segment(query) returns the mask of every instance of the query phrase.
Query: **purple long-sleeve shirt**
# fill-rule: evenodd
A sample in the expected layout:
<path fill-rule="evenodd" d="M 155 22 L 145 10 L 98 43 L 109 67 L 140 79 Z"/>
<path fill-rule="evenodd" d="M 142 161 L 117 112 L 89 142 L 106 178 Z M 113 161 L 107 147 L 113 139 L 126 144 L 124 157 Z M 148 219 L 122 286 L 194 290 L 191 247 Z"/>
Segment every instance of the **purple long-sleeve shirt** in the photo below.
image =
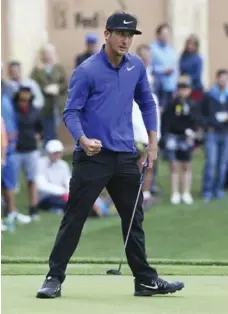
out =
<path fill-rule="evenodd" d="M 100 140 L 104 149 L 122 152 L 135 152 L 134 136 L 132 122 L 132 114 L 133 98 L 137 102 L 141 111 L 145 126 L 147 130 L 157 131 L 156 105 L 155 105 L 147 78 L 146 70 L 141 60 L 136 55 L 130 54 L 125 55 L 121 64 L 118 68 L 113 67 L 106 55 L 103 46 L 100 52 L 92 56 L 75 69 L 70 80 L 66 105 L 63 115 L 64 122 L 77 144 L 79 137 L 85 135 L 89 138 L 95 138 Z M 81 149 L 77 145 L 76 149 Z"/>

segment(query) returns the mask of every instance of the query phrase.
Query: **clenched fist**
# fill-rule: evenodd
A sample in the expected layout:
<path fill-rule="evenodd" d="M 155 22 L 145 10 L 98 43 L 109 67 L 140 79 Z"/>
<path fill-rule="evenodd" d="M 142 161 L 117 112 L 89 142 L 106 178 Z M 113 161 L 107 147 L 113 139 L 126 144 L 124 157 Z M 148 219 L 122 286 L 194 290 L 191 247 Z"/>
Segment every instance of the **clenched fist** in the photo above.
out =
<path fill-rule="evenodd" d="M 102 144 L 100 140 L 96 139 L 90 139 L 85 136 L 81 136 L 79 142 L 80 145 L 88 156 L 92 156 L 98 154 L 100 151 L 102 147 Z"/>

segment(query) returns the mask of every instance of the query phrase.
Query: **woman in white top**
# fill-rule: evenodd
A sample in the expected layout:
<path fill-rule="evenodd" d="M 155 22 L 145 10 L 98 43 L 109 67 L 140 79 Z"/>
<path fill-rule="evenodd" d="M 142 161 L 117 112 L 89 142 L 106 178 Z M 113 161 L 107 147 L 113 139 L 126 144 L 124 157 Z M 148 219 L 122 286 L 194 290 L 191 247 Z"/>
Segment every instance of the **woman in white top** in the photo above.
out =
<path fill-rule="evenodd" d="M 142 117 L 141 112 L 136 101 L 133 104 L 133 109 L 132 116 L 134 135 L 136 146 L 142 155 L 142 159 L 140 161 L 144 160 L 143 155 L 145 148 L 148 144 L 148 136 Z M 158 121 L 157 126 L 157 136 L 158 142 L 160 139 L 160 111 L 158 101 L 158 99 L 156 95 L 152 93 L 153 77 L 151 73 L 151 66 L 150 68 L 151 60 L 150 49 L 148 45 L 143 44 L 137 47 L 137 54 L 143 61 L 146 67 L 148 80 L 151 87 L 151 92 L 155 101 L 156 105 L 157 121 Z M 152 200 L 150 191 L 151 187 L 152 176 L 151 172 L 148 172 L 145 181 L 143 188 L 144 202 L 149 206 Z M 155 176 L 155 171 L 153 171 L 153 176 Z M 153 166 L 156 167 L 156 165 Z"/>

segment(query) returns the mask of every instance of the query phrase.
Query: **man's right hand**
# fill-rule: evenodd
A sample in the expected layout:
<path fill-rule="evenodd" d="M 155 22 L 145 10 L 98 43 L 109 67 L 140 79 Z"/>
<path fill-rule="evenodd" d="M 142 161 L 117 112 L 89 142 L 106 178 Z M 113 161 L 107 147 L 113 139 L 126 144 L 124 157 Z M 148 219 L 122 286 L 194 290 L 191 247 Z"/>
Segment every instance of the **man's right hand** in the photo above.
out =
<path fill-rule="evenodd" d="M 88 156 L 96 155 L 97 154 L 101 151 L 102 145 L 101 141 L 97 139 L 90 139 L 85 136 L 81 136 L 79 142 L 80 145 Z"/>

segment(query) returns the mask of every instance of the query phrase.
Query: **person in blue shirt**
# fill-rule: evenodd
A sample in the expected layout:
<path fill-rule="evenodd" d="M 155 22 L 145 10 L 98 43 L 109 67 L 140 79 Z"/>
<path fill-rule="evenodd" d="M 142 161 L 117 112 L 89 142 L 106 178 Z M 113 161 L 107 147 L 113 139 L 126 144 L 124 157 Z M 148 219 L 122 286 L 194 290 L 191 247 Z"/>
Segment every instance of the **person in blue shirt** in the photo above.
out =
<path fill-rule="evenodd" d="M 224 189 L 226 174 L 228 167 L 228 71 L 225 69 L 219 69 L 216 74 L 216 81 L 206 94 L 204 96 L 201 103 L 201 109 L 203 120 L 203 125 L 205 133 L 204 146 L 205 152 L 205 156 L 202 187 L 202 196 L 205 201 L 211 201 L 214 197 L 220 199 L 225 197 Z"/>
<path fill-rule="evenodd" d="M 142 34 L 137 28 L 137 21 L 135 17 L 126 13 L 115 13 L 108 18 L 104 33 L 105 43 L 100 52 L 89 58 L 75 69 L 70 80 L 66 105 L 64 112 L 64 121 L 76 143 L 76 147 L 73 158 L 73 167 L 69 197 L 64 216 L 52 251 L 49 260 L 50 269 L 42 286 L 37 293 L 37 298 L 54 298 L 61 295 L 61 285 L 65 278 L 65 271 L 69 260 L 77 247 L 85 221 L 92 206 L 102 190 L 106 187 L 121 217 L 123 236 L 126 239 L 134 205 L 139 188 L 140 174 L 137 162 L 139 156 L 135 148 L 132 121 L 132 114 L 133 98 L 137 102 L 140 108 L 149 139 L 147 151 L 148 159 L 148 166 L 150 170 L 157 156 L 157 133 L 156 106 L 153 100 L 144 65 L 139 57 L 128 53 L 134 34 Z M 141 193 L 126 250 L 127 260 L 135 279 L 135 295 L 141 296 L 174 292 L 183 288 L 184 284 L 179 282 L 169 283 L 159 278 L 156 269 L 149 266 L 146 257 L 144 232 L 142 227 L 143 215 L 142 203 L 143 198 Z"/>
<path fill-rule="evenodd" d="M 202 74 L 203 68 L 203 62 L 202 58 L 199 53 L 199 42 L 198 38 L 194 35 L 192 35 L 187 39 L 184 50 L 181 55 L 179 62 L 179 70 L 181 75 L 187 75 L 191 78 L 192 92 L 192 96 L 191 96 L 195 101 L 199 101 L 202 98 L 203 94 Z"/>
<path fill-rule="evenodd" d="M 156 39 L 150 46 L 151 50 L 152 64 L 152 70 L 155 81 L 155 92 L 158 96 L 160 105 L 164 110 L 170 101 L 171 102 L 173 95 L 177 88 L 178 70 L 177 55 L 174 48 L 170 43 L 171 31 L 170 26 L 166 23 L 158 26 L 156 30 Z"/>
<path fill-rule="evenodd" d="M 99 39 L 98 35 L 95 33 L 88 33 L 85 38 L 85 48 L 84 52 L 83 52 L 76 57 L 75 62 L 75 68 L 88 58 L 90 57 L 97 52 L 97 46 Z"/>
<path fill-rule="evenodd" d="M 23 224 L 26 224 L 30 222 L 30 217 L 21 213 L 17 211 L 16 206 L 16 200 L 15 193 L 18 182 L 17 178 L 16 151 L 16 147 L 18 136 L 18 128 L 16 114 L 12 103 L 8 95 L 3 90 L 1 94 L 1 115 L 5 123 L 5 127 L 7 136 L 8 143 L 7 148 L 5 161 L 2 167 L 1 185 L 3 197 L 5 202 L 6 222 L 9 231 L 14 231 L 16 222 L 19 222 Z"/>

